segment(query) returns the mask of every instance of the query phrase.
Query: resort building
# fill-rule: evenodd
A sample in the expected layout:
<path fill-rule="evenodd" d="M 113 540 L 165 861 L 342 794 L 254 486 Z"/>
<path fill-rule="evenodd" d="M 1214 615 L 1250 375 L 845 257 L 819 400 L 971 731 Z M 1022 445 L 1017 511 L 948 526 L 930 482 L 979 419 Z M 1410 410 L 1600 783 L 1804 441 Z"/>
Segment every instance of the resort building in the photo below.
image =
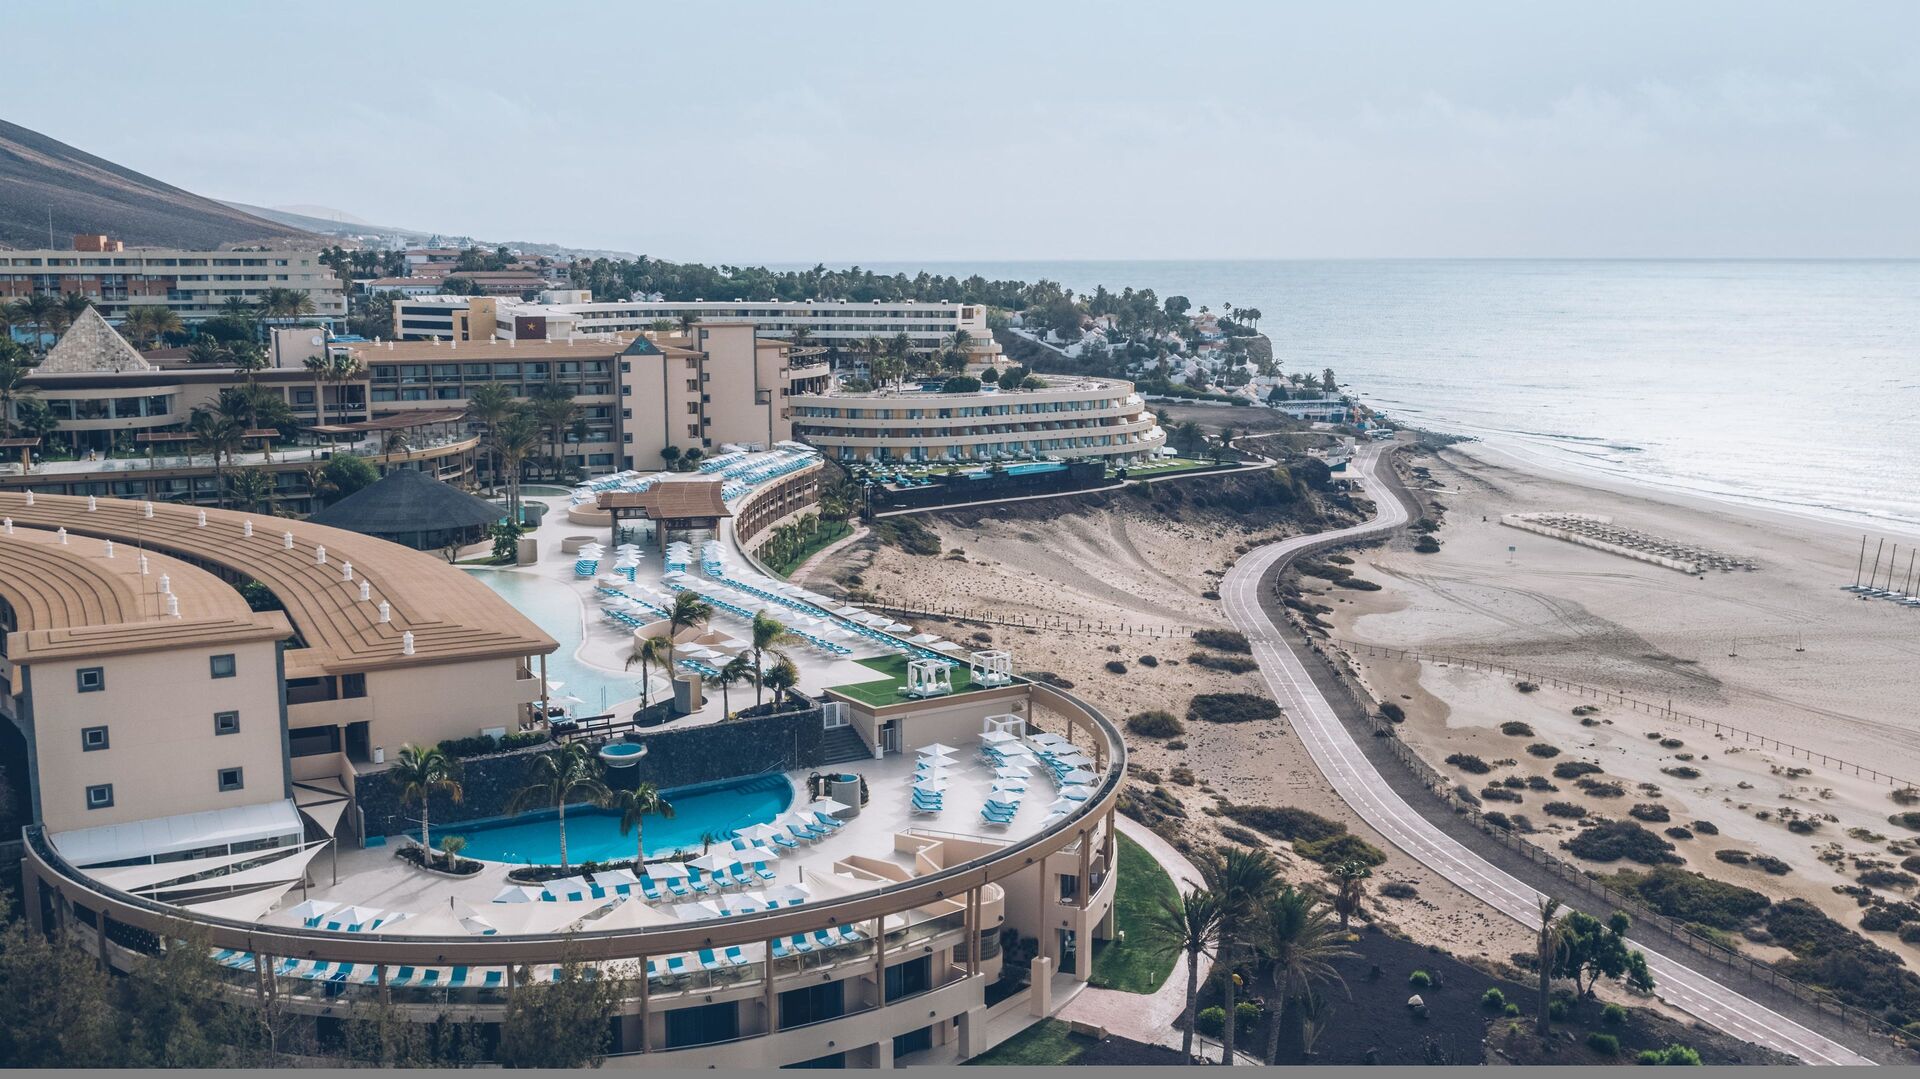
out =
<path fill-rule="evenodd" d="M 37 927 L 61 927 L 115 968 L 133 967 L 188 930 L 213 953 L 225 1001 L 325 1025 L 388 1004 L 403 1020 L 474 1022 L 490 1038 L 517 987 L 580 963 L 619 983 L 608 1066 L 759 1068 L 956 1062 L 1059 1006 L 1066 990 L 1089 975 L 1094 941 L 1113 934 L 1118 799 L 1127 753 L 1115 725 L 1067 692 L 1018 678 L 1006 653 L 977 652 L 759 575 L 732 530 L 819 462 L 817 453 L 790 446 L 717 456 L 712 472 L 669 482 L 688 498 L 647 503 L 669 520 L 706 502 L 711 539 L 626 558 L 607 574 L 585 546 L 564 554 L 551 538 L 594 521 L 604 500 L 592 490 L 542 525 L 543 564 L 470 573 L 427 555 L 324 526 L 137 502 L 0 494 L 0 573 L 17 750 L 31 769 L 34 807 L 22 864 L 26 915 Z M 550 724 L 549 652 L 577 679 L 618 678 L 579 659 L 631 634 L 654 633 L 655 599 L 685 589 L 712 600 L 718 626 L 681 629 L 679 668 L 697 678 L 762 605 L 789 621 L 811 691 L 731 718 L 689 715 L 663 727 Z M 467 757 L 463 799 L 434 798 L 433 836 L 460 835 L 479 869 L 462 876 L 403 860 L 422 807 L 404 800 L 389 771 L 397 746 L 524 730 L 588 744 L 611 786 L 659 785 L 678 812 L 646 821 L 644 860 L 613 809 L 570 805 L 564 840 L 555 814 L 508 809 L 541 745 Z M 513 866 L 557 863 L 562 842 L 594 871 L 510 878 Z M 276 601 L 257 613 L 233 586 L 252 581 Z M 551 623 L 551 635 L 502 598 L 521 595 Z M 607 613 L 581 640 L 582 601 Z"/>
<path fill-rule="evenodd" d="M 586 291 L 564 290 L 542 293 L 540 302 L 518 302 L 504 299 L 482 302 L 463 296 L 419 296 L 394 301 L 394 336 L 404 339 L 443 338 L 472 341 L 495 335 L 505 338 L 546 340 L 585 335 L 635 334 L 649 330 L 663 320 L 678 323 L 688 320 L 751 323 L 762 337 L 784 338 L 804 329 L 812 346 L 851 351 L 870 337 L 887 341 L 904 332 L 916 352 L 929 352 L 946 347 L 958 331 L 969 334 L 971 352 L 983 362 L 1000 352 L 987 325 L 986 306 L 948 302 L 815 300 L 797 301 L 652 301 L 594 302 Z"/>
<path fill-rule="evenodd" d="M 825 392 L 792 397 L 794 434 L 834 459 L 849 462 L 970 462 L 1041 457 L 1066 458 L 1099 457 L 1118 463 L 1158 454 L 1166 439 L 1154 415 L 1130 383 L 1121 380 L 1073 376 L 1041 376 L 1042 388 L 1010 390 L 988 385 L 974 392 L 944 392 L 936 383 L 849 393 L 838 385 Z"/>
<path fill-rule="evenodd" d="M 123 249 L 102 237 L 76 237 L 76 250 L 41 249 L 0 251 L 0 303 L 36 294 L 58 297 L 76 293 L 87 297 L 110 319 L 118 321 L 131 306 L 164 306 L 188 324 L 221 314 L 223 305 L 233 298 L 256 304 L 269 288 L 283 288 L 305 292 L 313 303 L 313 319 L 344 320 L 348 308 L 339 277 L 318 259 L 319 252 L 284 249 L 249 251 L 200 251 L 148 248 Z"/>
<path fill-rule="evenodd" d="M 419 469 L 438 479 L 460 481 L 471 474 L 477 443 L 458 416 L 388 415 L 373 421 L 366 374 L 342 381 L 317 381 L 303 360 L 328 348 L 316 329 L 275 330 L 270 356 L 274 365 L 255 372 L 189 361 L 184 355 L 144 355 L 130 346 L 94 309 L 84 312 L 25 379 L 28 393 L 16 395 L 13 407 L 29 397 L 43 403 L 59 426 L 47 437 L 20 435 L 7 446 L 0 464 L 0 489 L 216 505 L 224 498 L 219 474 L 257 467 L 272 476 L 274 505 L 285 512 L 302 513 L 314 508 L 315 474 L 333 453 L 364 456 L 379 471 Z M 273 450 L 279 431 L 250 430 L 242 447 L 226 454 L 216 470 L 213 455 L 190 429 L 195 410 L 216 405 L 223 392 L 249 386 L 281 396 L 297 425 L 311 428 L 325 415 L 327 445 Z"/>
<path fill-rule="evenodd" d="M 824 386 L 828 369 L 818 361 L 796 362 L 784 342 L 758 338 L 751 323 L 698 324 L 691 333 L 548 339 L 496 338 L 400 341 L 350 347 L 367 370 L 371 410 L 378 416 L 396 416 L 465 409 L 469 394 L 480 384 L 502 385 L 517 397 L 529 398 L 553 386 L 565 387 L 580 408 L 583 426 L 562 431 L 561 457 L 590 474 L 664 466 L 663 449 L 711 451 L 725 444 L 768 446 L 792 438 L 790 399 L 794 393 Z"/>

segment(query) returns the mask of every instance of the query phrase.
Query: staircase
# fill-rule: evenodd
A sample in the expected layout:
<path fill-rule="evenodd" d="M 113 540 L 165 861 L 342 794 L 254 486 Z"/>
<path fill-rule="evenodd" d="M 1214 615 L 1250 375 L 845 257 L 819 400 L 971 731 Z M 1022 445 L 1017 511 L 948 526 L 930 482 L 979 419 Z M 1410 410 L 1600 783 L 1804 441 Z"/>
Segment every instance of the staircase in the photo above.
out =
<path fill-rule="evenodd" d="M 822 766 L 872 760 L 872 750 L 851 725 L 828 729 L 823 736 L 820 760 Z"/>

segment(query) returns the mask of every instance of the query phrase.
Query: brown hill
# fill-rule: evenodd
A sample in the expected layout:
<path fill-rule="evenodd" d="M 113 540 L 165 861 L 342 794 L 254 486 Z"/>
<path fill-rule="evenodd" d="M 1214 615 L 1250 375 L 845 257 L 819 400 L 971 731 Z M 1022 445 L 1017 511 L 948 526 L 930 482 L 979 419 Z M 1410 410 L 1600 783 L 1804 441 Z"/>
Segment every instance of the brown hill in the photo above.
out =
<path fill-rule="evenodd" d="M 130 245 L 207 249 L 268 242 L 300 248 L 317 248 L 328 242 L 324 237 L 259 218 L 112 163 L 31 130 L 0 120 L 0 247 L 35 248 L 46 246 L 51 222 L 54 247 L 66 248 L 76 233 L 105 233 Z"/>

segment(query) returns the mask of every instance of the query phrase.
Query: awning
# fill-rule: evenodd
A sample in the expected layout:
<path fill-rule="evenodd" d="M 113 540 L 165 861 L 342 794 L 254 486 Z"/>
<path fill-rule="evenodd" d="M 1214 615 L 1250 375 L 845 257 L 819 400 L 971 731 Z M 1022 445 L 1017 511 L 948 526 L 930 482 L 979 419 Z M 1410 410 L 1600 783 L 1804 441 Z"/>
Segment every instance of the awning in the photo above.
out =
<path fill-rule="evenodd" d="M 287 836 L 301 836 L 305 829 L 291 799 L 56 833 L 49 838 L 64 859 L 79 867 Z"/>
<path fill-rule="evenodd" d="M 326 836 L 336 836 L 339 821 L 350 803 L 343 799 L 325 803 L 300 806 L 300 812 Z"/>
<path fill-rule="evenodd" d="M 163 885 L 151 889 L 146 893 L 167 902 L 164 894 L 170 892 L 199 891 L 215 888 L 229 889 L 272 883 L 294 883 L 303 879 L 307 865 L 326 844 L 318 842 L 285 857 L 233 873 L 188 883 Z"/>
<path fill-rule="evenodd" d="M 250 921 L 257 920 L 271 910 L 284 894 L 293 887 L 294 882 L 288 882 L 235 896 L 223 896 L 203 903 L 187 904 L 188 909 L 211 916 Z"/>
<path fill-rule="evenodd" d="M 257 860 L 270 852 L 256 850 L 237 854 L 201 859 L 192 859 L 153 864 L 136 865 L 89 871 L 87 875 L 105 885 L 125 891 L 134 891 L 154 885 L 248 861 Z"/>

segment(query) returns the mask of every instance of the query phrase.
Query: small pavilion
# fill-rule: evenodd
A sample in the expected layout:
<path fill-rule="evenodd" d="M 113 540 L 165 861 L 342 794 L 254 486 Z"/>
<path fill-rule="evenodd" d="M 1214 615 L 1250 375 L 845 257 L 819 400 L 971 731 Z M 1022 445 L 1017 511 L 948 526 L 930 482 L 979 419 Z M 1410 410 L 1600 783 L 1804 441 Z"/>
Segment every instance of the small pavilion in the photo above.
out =
<path fill-rule="evenodd" d="M 611 519 L 612 542 L 618 544 L 622 520 L 643 519 L 652 522 L 656 541 L 662 553 L 675 536 L 691 541 L 717 533 L 720 519 L 733 516 L 723 497 L 724 481 L 717 479 L 664 477 L 643 491 L 611 491 L 598 494 L 598 509 L 607 511 Z"/>

